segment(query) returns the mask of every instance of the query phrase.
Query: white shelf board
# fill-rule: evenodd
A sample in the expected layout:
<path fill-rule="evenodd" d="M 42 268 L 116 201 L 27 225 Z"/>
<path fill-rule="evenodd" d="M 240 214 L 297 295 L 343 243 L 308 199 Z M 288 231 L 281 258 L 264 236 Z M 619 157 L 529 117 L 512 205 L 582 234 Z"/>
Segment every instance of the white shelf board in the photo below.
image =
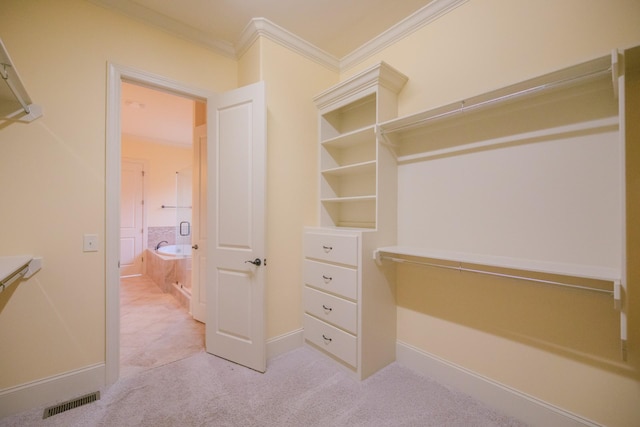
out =
<path fill-rule="evenodd" d="M 42 115 L 42 109 L 40 106 L 33 104 L 23 84 L 6 48 L 0 38 L 0 75 L 2 73 L 0 85 L 0 120 L 27 122 L 33 121 Z M 24 103 L 25 109 L 21 103 Z"/>
<path fill-rule="evenodd" d="M 432 124 L 450 120 L 457 120 L 465 117 L 470 113 L 506 105 L 511 102 L 525 99 L 543 93 L 549 93 L 564 88 L 582 85 L 603 83 L 612 86 L 612 96 L 615 96 L 616 88 L 612 76 L 612 56 L 604 56 L 581 64 L 554 72 L 470 98 L 388 121 L 379 125 L 379 133 L 384 139 L 392 138 L 388 142 L 392 145 L 401 143 L 403 135 L 414 132 L 418 129 L 428 128 Z"/>
<path fill-rule="evenodd" d="M 33 258 L 31 255 L 22 255 L 20 256 L 4 256 L 0 257 L 0 292 L 4 291 L 4 289 L 18 279 L 28 274 L 29 265 Z"/>
<path fill-rule="evenodd" d="M 357 196 L 347 197 L 327 198 L 321 199 L 321 203 L 347 203 L 351 202 L 370 201 L 376 201 L 376 195 L 368 195 L 366 196 Z"/>
<path fill-rule="evenodd" d="M 323 175 L 337 176 L 354 175 L 363 174 L 368 172 L 371 173 L 375 173 L 376 167 L 376 160 L 352 164 L 324 170 L 322 172 Z"/>
<path fill-rule="evenodd" d="M 374 258 L 378 258 L 380 254 L 416 257 L 444 261 L 473 264 L 501 268 L 513 269 L 534 272 L 614 282 L 619 282 L 621 278 L 621 271 L 617 269 L 601 266 L 584 265 L 552 262 L 526 259 L 456 252 L 431 249 L 400 246 L 379 247 L 374 253 Z"/>
<path fill-rule="evenodd" d="M 324 147 L 338 147 L 343 148 L 365 143 L 371 141 L 375 141 L 374 125 L 366 127 L 349 132 L 320 142 Z"/>

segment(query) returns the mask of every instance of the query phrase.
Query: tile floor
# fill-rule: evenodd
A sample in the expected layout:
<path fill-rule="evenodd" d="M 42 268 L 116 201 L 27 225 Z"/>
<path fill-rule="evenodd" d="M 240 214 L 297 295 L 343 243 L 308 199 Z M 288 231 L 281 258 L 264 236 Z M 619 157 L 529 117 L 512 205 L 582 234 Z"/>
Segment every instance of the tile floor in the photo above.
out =
<path fill-rule="evenodd" d="M 120 377 L 125 377 L 155 367 L 182 359 L 204 350 L 204 324 L 196 321 L 177 301 L 172 295 L 164 293 L 148 276 L 121 278 L 120 287 L 121 304 L 120 308 L 121 324 L 120 347 Z"/>

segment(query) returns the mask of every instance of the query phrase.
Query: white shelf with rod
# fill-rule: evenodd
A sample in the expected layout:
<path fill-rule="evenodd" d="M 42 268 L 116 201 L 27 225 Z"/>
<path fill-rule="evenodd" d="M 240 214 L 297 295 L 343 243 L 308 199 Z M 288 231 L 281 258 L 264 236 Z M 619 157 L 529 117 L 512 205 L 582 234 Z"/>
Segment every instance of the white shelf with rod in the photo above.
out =
<path fill-rule="evenodd" d="M 373 257 L 378 265 L 382 265 L 384 260 L 396 263 L 417 265 L 426 267 L 441 268 L 471 273 L 488 275 L 574 289 L 580 291 L 585 291 L 613 297 L 614 309 L 621 311 L 621 326 L 620 331 L 621 337 L 622 359 L 626 360 L 627 325 L 626 318 L 622 312 L 622 274 L 620 270 L 602 266 L 582 265 L 476 254 L 421 248 L 398 246 L 379 247 L 373 251 Z M 609 286 L 601 284 L 581 284 L 569 278 L 603 282 L 609 282 Z"/>
<path fill-rule="evenodd" d="M 587 134 L 621 132 L 624 106 L 619 86 L 621 55 L 617 50 L 611 54 L 457 102 L 380 123 L 376 129 L 377 138 L 392 150 L 399 165 L 454 157 L 483 151 Z M 626 273 L 624 263 L 618 268 L 593 265 L 583 265 L 466 253 L 419 247 L 399 241 L 396 246 L 379 247 L 373 251 L 373 257 L 379 265 L 386 261 L 504 277 L 555 286 L 562 286 L 612 297 L 614 309 L 620 311 L 620 331 L 622 358 L 626 360 L 627 344 L 627 314 L 624 305 Z M 526 127 L 531 122 L 527 114 L 542 110 L 547 117 L 551 114 L 546 109 L 548 105 L 573 106 L 571 120 L 563 121 L 546 120 L 544 128 Z M 580 99 L 595 105 L 593 114 L 590 110 L 579 108 Z M 505 117 L 520 119 L 526 125 L 505 123 Z M 496 124 L 509 128 L 502 133 L 485 131 L 494 128 Z M 624 168 L 620 174 L 624 181 Z"/>
<path fill-rule="evenodd" d="M 22 255 L 18 256 L 0 256 L 0 293 L 4 291 L 5 289 L 19 280 L 30 277 L 40 269 L 42 265 L 42 258 L 36 257 L 29 255 Z"/>
<path fill-rule="evenodd" d="M 597 119 L 574 125 L 559 126 L 547 129 L 541 129 L 501 138 L 490 138 L 485 140 L 469 142 L 463 139 L 456 143 L 443 146 L 439 144 L 437 135 L 464 122 L 479 122 L 489 117 L 484 115 L 501 108 L 515 110 L 529 106 L 546 96 L 553 96 L 563 92 L 567 96 L 599 90 L 609 90 L 612 97 L 618 97 L 618 56 L 616 51 L 611 55 L 603 56 L 583 63 L 470 98 L 381 123 L 376 130 L 378 137 L 391 147 L 396 155 L 398 162 L 408 162 L 462 153 L 518 141 L 532 141 L 548 135 L 559 135 L 579 131 L 617 126 L 618 118 Z"/>
<path fill-rule="evenodd" d="M 42 116 L 42 108 L 38 105 L 34 104 L 22 83 L 15 66 L 11 59 L 7 50 L 0 38 L 0 76 L 4 82 L 0 87 L 0 120 L 16 121 L 23 122 L 30 122 Z"/>

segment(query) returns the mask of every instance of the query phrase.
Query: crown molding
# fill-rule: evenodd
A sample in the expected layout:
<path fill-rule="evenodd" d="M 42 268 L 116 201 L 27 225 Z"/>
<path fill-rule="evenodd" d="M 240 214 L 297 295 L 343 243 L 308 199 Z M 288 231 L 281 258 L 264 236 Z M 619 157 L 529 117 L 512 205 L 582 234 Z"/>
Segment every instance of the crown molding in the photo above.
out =
<path fill-rule="evenodd" d="M 245 28 L 236 44 L 236 55 L 238 58 L 242 56 L 260 36 L 262 36 L 306 57 L 334 71 L 340 71 L 339 66 L 339 60 L 335 57 L 287 30 L 281 27 L 265 18 L 260 17 L 258 18 L 253 18 Z"/>
<path fill-rule="evenodd" d="M 364 44 L 340 60 L 340 70 L 344 71 L 367 59 L 369 57 L 398 41 L 470 0 L 433 0 L 433 1 L 379 35 Z"/>
<path fill-rule="evenodd" d="M 201 31 L 165 15 L 154 11 L 138 4 L 134 2 L 121 0 L 87 0 L 90 2 L 97 5 L 120 13 L 126 16 L 133 18 L 151 25 L 173 35 L 176 35 L 186 40 L 198 43 L 218 53 L 231 58 L 236 58 L 236 52 L 232 43 L 217 38 L 206 32 Z"/>
<path fill-rule="evenodd" d="M 355 99 L 360 99 L 364 94 L 373 93 L 378 86 L 384 87 L 397 95 L 409 78 L 388 64 L 382 61 L 339 83 L 331 87 L 314 97 L 313 100 L 317 107 L 320 111 L 331 110 L 347 104 L 351 102 Z"/>
<path fill-rule="evenodd" d="M 434 0 L 405 19 L 369 41 L 341 59 L 337 58 L 287 30 L 277 25 L 265 18 L 253 18 L 245 28 L 236 44 L 219 39 L 208 33 L 204 32 L 133 2 L 124 0 L 87 0 L 96 5 L 119 12 L 125 15 L 139 20 L 183 38 L 200 44 L 216 52 L 228 57 L 236 59 L 242 56 L 258 38 L 262 36 L 283 46 L 334 71 L 339 72 L 346 70 L 362 62 L 373 55 L 470 0 Z"/>

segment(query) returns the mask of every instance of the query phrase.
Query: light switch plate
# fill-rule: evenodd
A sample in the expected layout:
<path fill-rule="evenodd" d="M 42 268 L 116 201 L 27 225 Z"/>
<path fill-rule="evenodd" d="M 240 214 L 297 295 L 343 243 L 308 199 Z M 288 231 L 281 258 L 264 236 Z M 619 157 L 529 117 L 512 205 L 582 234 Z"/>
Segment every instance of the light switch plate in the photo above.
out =
<path fill-rule="evenodd" d="M 83 240 L 83 251 L 86 252 L 94 252 L 98 251 L 98 236 L 95 234 L 85 234 Z"/>

